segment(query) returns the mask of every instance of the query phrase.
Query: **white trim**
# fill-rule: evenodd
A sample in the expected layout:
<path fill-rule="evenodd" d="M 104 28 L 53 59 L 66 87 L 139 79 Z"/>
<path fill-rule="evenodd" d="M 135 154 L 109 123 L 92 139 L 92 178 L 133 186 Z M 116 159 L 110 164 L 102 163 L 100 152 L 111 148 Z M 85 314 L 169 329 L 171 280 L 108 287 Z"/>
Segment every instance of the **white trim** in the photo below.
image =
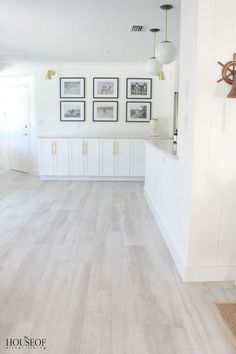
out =
<path fill-rule="evenodd" d="M 117 181 L 136 182 L 142 182 L 144 181 L 144 177 L 111 177 L 95 176 L 96 177 L 83 176 L 40 176 L 41 181 L 42 180 L 46 180 L 65 181 Z"/>
<path fill-rule="evenodd" d="M 173 234 L 172 236 L 168 229 L 161 217 L 159 212 L 151 196 L 146 187 L 144 187 L 144 194 L 147 202 L 153 214 L 157 224 L 165 241 L 174 261 L 179 272 L 183 280 L 184 280 L 185 276 L 186 265 L 184 259 L 183 255 L 182 255 L 173 239 Z"/>

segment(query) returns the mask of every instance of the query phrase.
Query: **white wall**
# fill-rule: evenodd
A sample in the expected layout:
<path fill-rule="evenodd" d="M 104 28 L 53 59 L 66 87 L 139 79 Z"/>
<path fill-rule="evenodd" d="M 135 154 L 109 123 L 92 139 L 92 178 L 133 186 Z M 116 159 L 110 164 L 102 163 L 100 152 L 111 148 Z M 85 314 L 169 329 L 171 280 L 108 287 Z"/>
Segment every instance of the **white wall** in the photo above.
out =
<path fill-rule="evenodd" d="M 49 64 L 31 64 L 11 65 L 2 69 L 0 76 L 2 82 L 8 78 L 28 76 L 32 76 L 35 84 L 35 117 L 32 113 L 32 125 L 36 124 L 36 133 L 38 136 L 45 135 L 53 135 L 57 134 L 82 136 L 87 135 L 117 134 L 126 135 L 149 135 L 149 128 L 148 124 L 134 123 L 126 123 L 126 78 L 133 77 L 146 77 L 144 69 L 144 65 L 138 64 L 66 64 L 51 63 Z M 110 123 L 92 122 L 93 78 L 101 76 L 118 77 L 120 89 L 119 98 L 119 121 L 116 123 Z M 173 106 L 174 92 L 176 89 L 176 72 L 177 66 L 174 64 L 164 68 L 166 78 L 165 82 L 153 77 L 152 117 L 159 117 L 160 135 L 172 135 L 173 125 Z M 60 122 L 60 111 L 59 78 L 67 76 L 71 77 L 78 76 L 86 77 L 86 121 L 78 123 L 68 122 Z M 58 72 L 56 76 L 53 80 L 45 80 L 46 71 L 52 68 Z"/>
<path fill-rule="evenodd" d="M 147 163 L 145 189 L 150 202 L 154 208 L 154 212 L 163 235 L 171 251 L 181 275 L 183 276 L 187 265 L 189 234 L 190 220 L 192 177 L 192 164 L 194 109 L 195 87 L 195 78 L 197 31 L 197 21 L 196 17 L 197 9 L 197 1 L 183 0 L 181 4 L 180 58 L 179 61 L 179 114 L 178 125 L 179 129 L 178 148 L 178 159 L 173 159 L 155 148 L 148 147 L 147 156 Z"/>
<path fill-rule="evenodd" d="M 198 34 L 198 48 L 196 72 L 197 72 L 196 97 L 196 116 L 194 134 L 193 187 L 192 216 L 188 262 L 189 268 L 186 277 L 209 277 L 213 279 L 236 279 L 236 269 L 232 266 L 236 264 L 236 159 L 235 155 L 236 147 L 235 133 L 236 129 L 236 99 L 225 98 L 232 86 L 223 82 L 219 84 L 215 82 L 221 77 L 221 67 L 216 63 L 220 61 L 225 62 L 232 60 L 232 56 L 236 49 L 236 0 L 227 0 L 227 7 L 224 0 L 199 0 L 198 21 L 199 25 Z"/>
<path fill-rule="evenodd" d="M 225 83 L 216 84 L 222 71 L 217 61 L 227 62 L 232 59 L 232 55 L 236 50 L 235 46 L 236 30 L 236 0 L 229 0 L 226 7 L 224 0 L 182 0 L 181 5 L 180 67 L 180 92 L 178 160 L 173 159 L 154 149 L 149 147 L 148 158 L 146 191 L 155 214 L 170 250 L 174 258 L 183 280 L 190 281 L 236 280 L 236 160 L 235 156 L 236 146 L 235 134 L 236 130 L 236 99 L 225 98 L 231 87 Z"/>

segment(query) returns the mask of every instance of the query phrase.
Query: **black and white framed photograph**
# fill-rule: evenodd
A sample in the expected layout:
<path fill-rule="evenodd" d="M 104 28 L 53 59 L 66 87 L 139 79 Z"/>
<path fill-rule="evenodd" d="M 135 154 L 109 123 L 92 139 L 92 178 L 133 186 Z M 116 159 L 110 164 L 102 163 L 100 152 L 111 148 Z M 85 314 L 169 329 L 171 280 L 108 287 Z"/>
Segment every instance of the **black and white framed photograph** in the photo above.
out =
<path fill-rule="evenodd" d="M 76 122 L 85 121 L 85 101 L 61 101 L 60 104 L 60 120 L 64 122 Z"/>
<path fill-rule="evenodd" d="M 60 79 L 60 98 L 70 98 L 68 99 L 77 98 L 85 98 L 85 78 L 81 77 L 63 77 L 61 78 Z"/>
<path fill-rule="evenodd" d="M 101 98 L 105 99 L 114 98 L 118 98 L 119 96 L 119 79 L 117 78 L 112 78 L 106 77 L 104 78 L 98 77 L 93 79 L 93 98 Z"/>
<path fill-rule="evenodd" d="M 127 102 L 126 105 L 126 121 L 129 122 L 142 122 L 147 123 L 150 121 L 151 117 L 151 102 L 140 102 L 134 101 L 136 102 Z"/>
<path fill-rule="evenodd" d="M 139 78 L 128 78 L 127 81 L 126 95 L 127 99 L 151 99 L 152 97 L 152 79 L 150 78 L 143 78 L 145 79 Z"/>
<path fill-rule="evenodd" d="M 118 102 L 116 101 L 94 101 L 93 104 L 93 121 L 96 122 L 117 122 L 118 120 Z"/>

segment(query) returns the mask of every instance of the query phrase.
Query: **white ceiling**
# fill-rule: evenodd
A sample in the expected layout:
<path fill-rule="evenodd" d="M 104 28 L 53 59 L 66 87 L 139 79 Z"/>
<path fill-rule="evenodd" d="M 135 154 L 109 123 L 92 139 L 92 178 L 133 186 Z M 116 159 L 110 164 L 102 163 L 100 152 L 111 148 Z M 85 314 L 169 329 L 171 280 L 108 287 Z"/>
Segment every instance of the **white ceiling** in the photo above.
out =
<path fill-rule="evenodd" d="M 143 62 L 152 55 L 153 39 L 152 35 L 149 31 L 150 28 L 156 27 L 162 30 L 158 36 L 158 40 L 164 40 L 165 13 L 159 7 L 166 1 L 156 0 L 0 0 L 0 61 L 23 60 L 25 55 L 27 60 L 41 62 Z M 169 12 L 169 39 L 178 45 L 179 27 L 179 0 L 171 0 L 167 3 L 173 4 L 175 8 Z M 130 32 L 131 25 L 146 25 L 145 33 L 134 33 Z M 109 51 L 104 55 L 103 51 Z"/>

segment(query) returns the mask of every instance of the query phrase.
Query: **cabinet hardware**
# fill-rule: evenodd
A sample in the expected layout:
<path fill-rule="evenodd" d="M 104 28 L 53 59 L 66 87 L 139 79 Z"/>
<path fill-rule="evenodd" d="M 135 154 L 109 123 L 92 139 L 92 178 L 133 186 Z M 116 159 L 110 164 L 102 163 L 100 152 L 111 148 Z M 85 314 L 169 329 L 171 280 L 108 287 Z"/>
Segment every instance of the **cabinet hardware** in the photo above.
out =
<path fill-rule="evenodd" d="M 87 157 L 88 151 L 88 142 L 86 142 L 85 145 L 86 149 L 85 150 L 85 154 Z"/>
<path fill-rule="evenodd" d="M 82 146 L 82 154 L 84 157 L 85 153 L 85 143 L 83 141 Z"/>
<path fill-rule="evenodd" d="M 116 153 L 116 144 L 117 143 L 113 142 L 113 155 L 117 154 Z"/>
<path fill-rule="evenodd" d="M 54 143 L 52 141 L 51 146 L 51 154 L 54 155 Z"/>
<path fill-rule="evenodd" d="M 119 155 L 119 142 L 117 142 L 116 145 L 116 155 Z"/>
<path fill-rule="evenodd" d="M 57 155 L 57 143 L 55 141 L 55 155 Z"/>

